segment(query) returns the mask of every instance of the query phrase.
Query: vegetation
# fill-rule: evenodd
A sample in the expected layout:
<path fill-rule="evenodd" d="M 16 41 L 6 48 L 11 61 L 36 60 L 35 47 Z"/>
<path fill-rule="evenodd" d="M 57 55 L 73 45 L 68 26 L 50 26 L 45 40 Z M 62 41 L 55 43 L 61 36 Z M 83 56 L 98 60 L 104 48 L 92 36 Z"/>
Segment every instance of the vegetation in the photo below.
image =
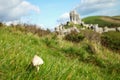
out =
<path fill-rule="evenodd" d="M 35 25 L 23 24 L 24 25 L 20 24 L 16 25 L 11 24 L 11 27 L 15 28 L 14 29 L 14 31 L 19 30 L 20 32 L 27 33 L 32 33 L 39 36 L 44 36 L 50 33 L 50 30 L 49 29 L 45 30 L 44 30 L 39 27 L 38 27 Z"/>
<path fill-rule="evenodd" d="M 120 27 L 120 20 L 119 16 L 114 17 L 113 15 L 113 17 L 105 16 L 90 16 L 92 17 L 87 17 L 83 19 L 84 22 L 88 24 L 99 24 L 100 27 L 106 27 L 104 26 L 113 27 Z"/>
<path fill-rule="evenodd" d="M 104 33 L 101 38 L 101 41 L 102 45 L 106 46 L 107 47 L 112 50 L 120 52 L 120 32 L 106 32 L 108 33 Z"/>
<path fill-rule="evenodd" d="M 120 78 L 120 55 L 110 51 L 99 44 L 88 40 L 86 39 L 76 44 L 69 41 L 63 40 L 58 39 L 55 35 L 51 33 L 43 36 L 38 36 L 38 35 L 31 32 L 27 32 L 21 31 L 21 28 L 15 27 L 0 27 L 0 79 L 3 80 L 52 80 L 119 80 Z M 35 54 L 39 55 L 44 60 L 44 64 L 40 66 L 40 69 L 38 73 L 34 68 L 35 67 L 29 68 L 28 67 L 30 64 L 32 59 Z"/>
<path fill-rule="evenodd" d="M 120 19 L 120 16 L 112 16 L 115 17 L 113 18 Z"/>
<path fill-rule="evenodd" d="M 75 24 L 71 22 L 67 22 L 67 24 L 63 26 L 66 28 L 69 28 L 75 26 L 78 28 L 83 27 L 79 24 Z"/>
<path fill-rule="evenodd" d="M 86 30 L 82 30 L 80 33 L 85 36 L 86 39 L 90 41 L 99 42 L 101 41 L 101 37 L 99 36 L 102 36 L 98 33 L 94 31 L 87 29 Z"/>
<path fill-rule="evenodd" d="M 84 38 L 84 36 L 82 34 L 78 33 L 77 33 L 73 31 L 74 32 L 70 32 L 72 33 L 66 35 L 65 37 L 65 41 L 66 40 L 78 43 L 79 42 L 83 40 Z"/>

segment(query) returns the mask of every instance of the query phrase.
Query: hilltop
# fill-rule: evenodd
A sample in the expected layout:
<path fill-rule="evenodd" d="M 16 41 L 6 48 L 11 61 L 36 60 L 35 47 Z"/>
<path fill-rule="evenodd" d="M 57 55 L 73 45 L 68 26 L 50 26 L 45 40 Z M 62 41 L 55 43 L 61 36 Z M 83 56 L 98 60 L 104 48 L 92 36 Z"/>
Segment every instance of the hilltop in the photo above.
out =
<path fill-rule="evenodd" d="M 0 79 L 3 80 L 9 79 L 10 80 L 42 80 L 40 79 L 47 80 L 114 80 L 119 80 L 120 78 L 120 56 L 117 52 L 113 52 L 104 47 L 96 41 L 92 41 L 91 39 L 97 39 L 99 33 L 96 38 L 95 33 L 91 31 L 83 32 L 87 37 L 82 41 L 78 43 L 76 43 L 65 40 L 58 36 L 58 37 L 53 33 L 46 34 L 46 32 L 42 31 L 42 35 L 43 36 L 39 35 L 41 30 L 40 30 L 38 35 L 37 32 L 34 32 L 34 28 L 32 28 L 32 31 L 25 29 L 27 28 L 21 27 L 10 27 L 2 26 L 4 27 L 0 27 Z M 40 66 L 40 71 L 38 72 L 33 68 L 27 68 L 30 64 L 32 59 L 35 54 L 39 55 L 44 60 L 44 64 Z M 94 37 L 91 36 L 94 35 Z M 87 35 L 89 34 L 90 36 Z"/>
<path fill-rule="evenodd" d="M 99 24 L 100 27 L 106 27 L 104 26 L 113 27 L 120 27 L 120 16 L 111 16 L 113 17 L 109 16 L 89 16 L 91 17 L 87 17 L 83 19 L 84 22 L 88 24 Z"/>

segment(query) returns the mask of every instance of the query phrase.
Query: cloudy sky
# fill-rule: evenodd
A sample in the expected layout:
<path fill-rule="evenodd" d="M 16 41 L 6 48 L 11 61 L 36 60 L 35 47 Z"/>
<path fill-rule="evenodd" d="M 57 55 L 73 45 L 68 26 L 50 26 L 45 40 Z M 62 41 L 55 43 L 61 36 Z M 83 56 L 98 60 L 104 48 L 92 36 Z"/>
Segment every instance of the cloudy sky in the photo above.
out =
<path fill-rule="evenodd" d="M 69 14 L 70 11 L 74 9 L 79 13 L 82 18 L 87 16 L 98 15 L 110 15 L 108 16 L 120 15 L 120 9 L 119 4 L 120 6 L 120 0 L 0 0 L 0 21 L 6 22 L 10 22 L 15 21 L 31 23 L 39 25 L 43 26 L 41 27 L 51 28 L 55 27 L 58 23 L 63 22 L 67 20 L 68 20 Z"/>

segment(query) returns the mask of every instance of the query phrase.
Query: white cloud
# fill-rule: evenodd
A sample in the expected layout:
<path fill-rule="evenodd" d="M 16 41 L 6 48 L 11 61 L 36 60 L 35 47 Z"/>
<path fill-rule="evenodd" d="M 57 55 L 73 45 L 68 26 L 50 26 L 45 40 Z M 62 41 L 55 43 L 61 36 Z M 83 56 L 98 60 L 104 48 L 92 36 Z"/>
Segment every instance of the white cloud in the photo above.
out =
<path fill-rule="evenodd" d="M 83 16 L 90 15 L 94 15 L 92 14 L 97 15 L 119 15 L 120 13 L 120 7 L 119 9 L 120 0 L 81 0 L 81 2 L 75 9 Z M 113 10 L 115 12 L 110 12 Z"/>
<path fill-rule="evenodd" d="M 69 12 L 65 12 L 67 13 L 62 14 L 57 21 L 59 23 L 64 23 L 69 20 Z"/>
<path fill-rule="evenodd" d="M 60 16 L 60 19 L 68 19 L 69 17 L 69 13 L 67 12 L 63 14 Z"/>
<path fill-rule="evenodd" d="M 9 26 L 12 24 L 16 25 L 20 22 L 18 21 L 9 21 L 5 23 L 8 27 Z"/>
<path fill-rule="evenodd" d="M 30 13 L 30 11 L 39 12 L 39 8 L 36 6 L 32 4 L 27 1 L 23 0 L 8 0 L 10 1 L 6 0 L 0 0 L 0 21 L 12 21 L 17 20 L 26 15 Z"/>

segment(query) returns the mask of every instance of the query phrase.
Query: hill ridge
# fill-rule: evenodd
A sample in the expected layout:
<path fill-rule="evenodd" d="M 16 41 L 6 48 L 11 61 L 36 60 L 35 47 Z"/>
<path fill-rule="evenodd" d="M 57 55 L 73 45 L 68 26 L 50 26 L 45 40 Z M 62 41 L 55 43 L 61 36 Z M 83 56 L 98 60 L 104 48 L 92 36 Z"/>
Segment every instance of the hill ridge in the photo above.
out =
<path fill-rule="evenodd" d="M 99 24 L 100 27 L 106 27 L 104 26 L 113 27 L 120 27 L 120 17 L 119 19 L 120 16 L 88 16 L 90 17 L 83 18 L 83 20 L 85 23 L 92 24 Z"/>

